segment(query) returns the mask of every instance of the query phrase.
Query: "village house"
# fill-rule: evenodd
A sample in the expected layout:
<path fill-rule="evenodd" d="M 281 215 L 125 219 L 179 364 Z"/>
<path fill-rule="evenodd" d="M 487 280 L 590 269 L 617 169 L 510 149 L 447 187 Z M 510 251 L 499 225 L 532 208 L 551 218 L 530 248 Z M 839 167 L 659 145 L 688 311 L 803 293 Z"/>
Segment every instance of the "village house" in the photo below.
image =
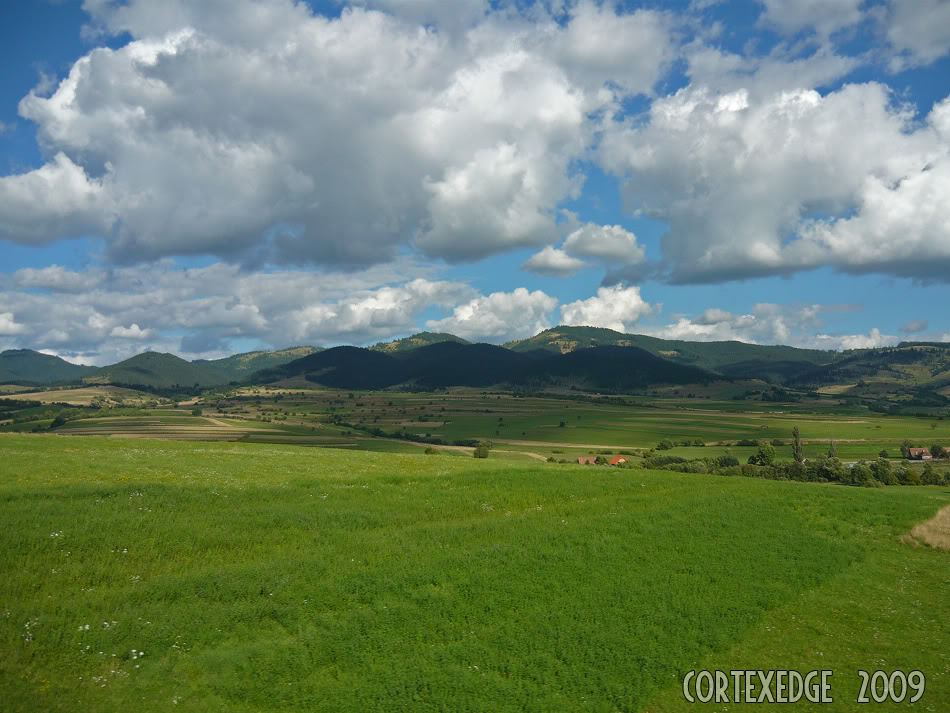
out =
<path fill-rule="evenodd" d="M 932 460 L 932 456 L 928 448 L 910 448 L 909 451 L 908 458 L 914 460 Z"/>
<path fill-rule="evenodd" d="M 577 460 L 578 464 L 595 464 L 596 458 L 595 456 L 579 456 Z"/>
<path fill-rule="evenodd" d="M 627 459 L 623 456 L 616 456 L 609 461 L 609 465 L 614 466 L 618 465 L 621 463 L 626 463 Z"/>

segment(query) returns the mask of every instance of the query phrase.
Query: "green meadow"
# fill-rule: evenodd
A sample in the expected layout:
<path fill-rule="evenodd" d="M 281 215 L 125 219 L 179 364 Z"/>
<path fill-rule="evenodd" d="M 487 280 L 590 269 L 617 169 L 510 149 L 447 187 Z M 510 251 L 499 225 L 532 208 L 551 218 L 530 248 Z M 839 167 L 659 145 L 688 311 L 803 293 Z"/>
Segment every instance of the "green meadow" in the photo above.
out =
<path fill-rule="evenodd" d="M 833 668 L 835 703 L 820 708 L 829 711 L 894 710 L 903 707 L 856 704 L 856 670 L 920 669 L 927 677 L 927 691 L 914 710 L 950 711 L 949 553 L 905 544 L 900 537 L 950 502 L 950 488 L 865 488 L 463 457 L 389 453 L 247 443 L 214 443 L 0 434 L 0 707 L 5 711 L 507 711 L 686 711 L 679 688 L 685 671 L 704 668 Z"/>

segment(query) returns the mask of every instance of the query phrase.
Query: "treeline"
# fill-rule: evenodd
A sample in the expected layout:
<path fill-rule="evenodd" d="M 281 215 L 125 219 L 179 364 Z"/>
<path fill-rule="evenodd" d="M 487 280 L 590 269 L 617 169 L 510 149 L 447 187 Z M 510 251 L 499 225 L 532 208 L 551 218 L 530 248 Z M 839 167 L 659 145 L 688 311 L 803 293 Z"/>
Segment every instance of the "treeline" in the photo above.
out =
<path fill-rule="evenodd" d="M 822 455 L 804 462 L 796 461 L 764 464 L 752 463 L 740 464 L 736 457 L 730 455 L 693 459 L 669 455 L 658 455 L 645 457 L 642 467 L 648 469 L 726 476 L 753 477 L 774 480 L 789 480 L 805 482 L 828 482 L 867 487 L 937 485 L 950 485 L 950 471 L 940 474 L 929 461 L 920 473 L 903 462 L 896 467 L 888 460 L 882 457 L 870 462 L 859 462 L 849 467 L 836 457 Z"/>

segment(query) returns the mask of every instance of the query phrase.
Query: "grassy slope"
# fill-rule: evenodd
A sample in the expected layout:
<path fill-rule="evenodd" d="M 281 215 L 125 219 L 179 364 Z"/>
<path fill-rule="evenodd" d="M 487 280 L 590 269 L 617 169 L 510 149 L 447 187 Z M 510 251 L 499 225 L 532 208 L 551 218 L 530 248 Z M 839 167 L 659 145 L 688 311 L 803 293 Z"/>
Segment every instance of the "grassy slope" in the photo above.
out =
<path fill-rule="evenodd" d="M 928 710 L 947 710 L 946 556 L 897 544 L 898 535 L 934 513 L 950 494 L 935 488 L 873 490 L 577 467 L 515 466 L 463 458 L 386 455 L 237 444 L 191 444 L 0 436 L 0 456 L 9 467 L 0 481 L 0 598 L 7 615 L 0 618 L 0 698 L 8 711 L 148 709 L 152 711 L 269 710 L 637 711 L 676 688 L 680 674 L 702 662 L 820 666 L 846 670 L 877 667 L 883 650 L 888 664 L 922 668 L 928 675 Z"/>
<path fill-rule="evenodd" d="M 297 346 L 278 350 L 261 350 L 232 355 L 224 358 L 212 360 L 197 360 L 191 363 L 208 366 L 232 381 L 244 381 L 256 371 L 275 367 L 323 350 L 317 347 L 307 346 Z"/>
<path fill-rule="evenodd" d="M 653 354 L 706 369 L 717 370 L 727 365 L 745 362 L 750 370 L 768 370 L 769 362 L 781 363 L 792 362 L 823 364 L 834 360 L 838 356 L 835 352 L 794 348 L 781 345 L 756 345 L 733 341 L 711 342 L 693 342 L 678 340 L 666 340 L 644 335 L 626 334 L 603 328 L 558 326 L 526 339 L 509 342 L 505 346 L 517 351 L 527 351 L 542 349 L 557 353 L 595 346 L 611 345 L 639 347 Z M 740 376 L 748 374 L 730 374 L 734 376 Z"/>
<path fill-rule="evenodd" d="M 65 382 L 79 379 L 96 373 L 98 368 L 72 364 L 58 357 L 26 349 L 0 351 L 0 382 L 17 381 L 29 383 L 48 383 Z"/>
<path fill-rule="evenodd" d="M 196 385 L 206 386 L 226 384 L 229 380 L 227 375 L 217 370 L 208 363 L 192 363 L 168 353 L 145 352 L 113 365 L 103 367 L 93 376 L 85 380 L 90 383 L 106 383 L 160 388 L 189 387 Z"/>

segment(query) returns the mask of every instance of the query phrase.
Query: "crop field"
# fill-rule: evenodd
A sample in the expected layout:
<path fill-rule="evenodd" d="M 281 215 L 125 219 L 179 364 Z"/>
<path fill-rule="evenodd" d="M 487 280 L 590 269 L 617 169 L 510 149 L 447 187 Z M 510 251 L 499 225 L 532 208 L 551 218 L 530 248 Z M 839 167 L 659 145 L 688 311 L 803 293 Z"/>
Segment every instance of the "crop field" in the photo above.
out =
<path fill-rule="evenodd" d="M 835 703 L 821 710 L 858 712 L 856 670 L 920 669 L 927 677 L 926 695 L 913 710 L 950 710 L 950 618 L 946 614 L 950 553 L 905 543 L 901 537 L 950 503 L 947 487 L 873 489 L 511 461 L 260 445 L 0 434 L 0 700 L 4 711 L 94 710 L 205 711 L 686 711 L 679 685 L 686 670 L 705 668 L 834 669 Z"/>
<path fill-rule="evenodd" d="M 38 401 L 42 403 L 65 403 L 75 405 L 88 405 L 97 400 L 116 402 L 122 402 L 128 404 L 140 404 L 155 400 L 155 397 L 147 393 L 128 388 L 113 386 L 94 386 L 80 388 L 31 390 L 24 387 L 10 387 L 19 390 L 0 391 L 0 399 L 7 398 Z"/>

